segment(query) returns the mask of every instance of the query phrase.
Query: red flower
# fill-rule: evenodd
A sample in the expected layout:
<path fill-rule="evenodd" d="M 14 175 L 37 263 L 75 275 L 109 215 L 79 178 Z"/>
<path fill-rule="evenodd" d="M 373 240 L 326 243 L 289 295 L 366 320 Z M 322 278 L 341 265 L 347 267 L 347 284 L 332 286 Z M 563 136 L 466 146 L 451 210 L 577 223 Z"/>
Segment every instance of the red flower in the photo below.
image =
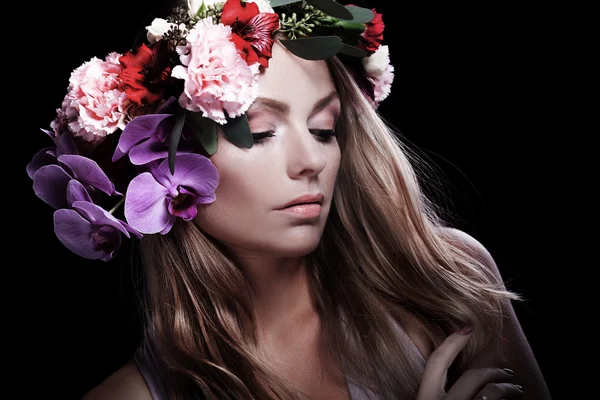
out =
<path fill-rule="evenodd" d="M 243 0 L 227 0 L 224 6 L 221 16 L 221 23 L 232 27 L 232 40 L 241 55 L 249 65 L 258 62 L 264 67 L 268 67 L 268 61 L 272 56 L 272 47 L 274 42 L 272 36 L 274 31 L 279 28 L 279 15 L 275 13 L 259 13 L 258 5 L 255 3 L 249 3 Z"/>
<path fill-rule="evenodd" d="M 242 25 L 246 24 L 254 17 L 259 14 L 259 9 L 257 3 L 250 3 L 243 0 L 227 0 L 224 6 L 221 17 L 221 22 L 225 25 L 233 26 L 236 22 Z"/>
<path fill-rule="evenodd" d="M 361 42 L 359 46 L 364 50 L 370 55 L 376 52 L 380 45 L 383 40 L 383 33 L 385 25 L 382 18 L 382 14 L 378 13 L 373 8 L 374 17 L 371 21 L 366 24 L 366 28 L 361 37 Z"/>
<path fill-rule="evenodd" d="M 370 55 L 376 52 L 380 45 L 383 40 L 383 33 L 385 25 L 383 24 L 382 14 L 378 13 L 373 8 L 374 18 L 369 22 L 365 24 L 366 28 L 361 37 L 361 40 L 358 47 L 366 51 Z M 348 4 L 348 6 L 354 6 L 354 4 Z"/>
<path fill-rule="evenodd" d="M 234 33 L 232 36 L 232 40 L 244 60 L 250 65 L 259 61 L 258 55 L 250 43 L 246 41 L 239 35 Z"/>
<path fill-rule="evenodd" d="M 151 49 L 144 44 L 140 45 L 135 52 L 129 51 L 118 59 L 123 68 L 119 76 L 121 82 L 120 89 L 125 92 L 128 99 L 133 103 L 140 106 L 153 104 L 162 98 L 170 76 L 171 68 L 169 61 L 168 50 L 168 44 L 163 41 L 159 41 Z"/>

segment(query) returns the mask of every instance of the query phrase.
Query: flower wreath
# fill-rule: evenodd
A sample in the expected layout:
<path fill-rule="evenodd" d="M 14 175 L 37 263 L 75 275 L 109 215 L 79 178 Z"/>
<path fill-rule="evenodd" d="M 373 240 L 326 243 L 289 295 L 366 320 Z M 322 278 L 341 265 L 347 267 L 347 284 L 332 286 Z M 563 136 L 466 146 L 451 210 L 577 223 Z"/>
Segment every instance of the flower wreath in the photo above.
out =
<path fill-rule="evenodd" d="M 253 140 L 245 113 L 258 95 L 258 78 L 261 70 L 268 67 L 275 35 L 283 36 L 281 43 L 294 54 L 305 59 L 318 60 L 340 54 L 360 61 L 360 77 L 366 94 L 375 107 L 388 96 L 393 78 L 387 46 L 382 45 L 384 25 L 380 13 L 350 4 L 344 6 L 332 0 L 187 0 L 187 7 L 175 7 L 167 18 L 155 18 L 146 29 L 144 41 L 123 55 L 113 52 L 102 59 L 95 57 L 72 71 L 66 95 L 49 130 L 42 129 L 54 142 L 36 154 L 26 168 L 36 195 L 54 209 L 54 231 L 60 241 L 75 254 L 90 259 L 110 260 L 117 254 L 124 236 L 141 238 L 145 234 L 168 233 L 178 218 L 190 220 L 196 216 L 197 205 L 214 202 L 220 174 L 208 158 L 217 151 L 217 128 L 219 124 L 229 142 L 243 148 L 252 148 Z"/>

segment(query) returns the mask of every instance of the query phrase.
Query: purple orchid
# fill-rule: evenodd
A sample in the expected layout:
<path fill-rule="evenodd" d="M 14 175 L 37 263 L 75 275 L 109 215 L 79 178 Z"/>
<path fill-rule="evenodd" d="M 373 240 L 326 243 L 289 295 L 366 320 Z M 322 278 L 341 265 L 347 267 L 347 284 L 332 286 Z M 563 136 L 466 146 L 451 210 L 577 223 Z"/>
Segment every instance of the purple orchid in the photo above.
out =
<path fill-rule="evenodd" d="M 71 203 L 71 209 L 59 209 L 54 212 L 54 230 L 57 237 L 69 250 L 82 257 L 89 259 L 99 259 L 105 261 L 109 261 L 116 255 L 121 245 L 123 234 L 129 239 L 132 232 L 137 238 L 142 236 L 127 224 L 119 220 L 100 207 L 88 201 L 78 200 Z M 79 182 L 72 180 L 69 185 L 74 193 L 84 187 L 78 187 Z"/>
<path fill-rule="evenodd" d="M 165 234 L 169 232 L 178 217 L 188 220 L 193 219 L 197 212 L 197 205 L 210 203 L 215 200 L 215 192 L 219 179 L 219 175 L 217 170 L 209 159 L 196 153 L 176 155 L 174 175 L 170 172 L 167 160 L 162 161 L 158 166 L 151 168 L 150 172 L 144 172 L 134 178 L 130 183 L 126 193 L 124 211 L 126 219 L 132 227 L 142 233 L 151 234 L 158 233 Z"/>
<path fill-rule="evenodd" d="M 70 155 L 74 155 L 78 154 L 75 142 L 71 134 L 66 133 L 61 135 L 55 145 L 46 147 L 41 150 L 33 157 L 31 161 L 26 167 L 27 174 L 32 179 L 35 174 L 41 167 L 52 164 L 57 164 L 57 158 L 60 156 L 65 154 Z M 53 138 L 53 133 L 42 129 L 47 135 Z"/>
<path fill-rule="evenodd" d="M 155 114 L 151 114 L 138 116 L 129 122 L 124 129 L 120 137 L 112 159 L 113 162 L 118 160 L 128 153 L 131 164 L 138 165 L 143 165 L 156 160 L 167 158 L 169 150 L 169 141 L 172 129 L 175 123 L 175 118 L 172 111 L 173 107 L 177 105 L 174 97 L 170 97 L 165 103 Z M 190 153 L 193 151 L 193 145 L 184 139 L 187 135 L 184 134 L 179 144 L 177 154 Z"/>
<path fill-rule="evenodd" d="M 86 157 L 77 155 L 64 154 L 57 157 L 57 164 L 51 164 L 43 166 L 36 171 L 33 175 L 33 188 L 36 195 L 45 202 L 51 206 L 57 209 L 68 207 L 67 192 L 69 182 L 74 179 L 80 182 L 89 194 L 96 195 L 98 190 L 110 196 L 115 195 L 123 195 L 117 192 L 114 185 L 96 162 Z"/>
<path fill-rule="evenodd" d="M 69 208 L 77 201 L 82 201 L 89 202 L 93 203 L 93 201 L 87 190 L 82 183 L 72 178 L 67 184 L 66 193 L 66 201 Z"/>

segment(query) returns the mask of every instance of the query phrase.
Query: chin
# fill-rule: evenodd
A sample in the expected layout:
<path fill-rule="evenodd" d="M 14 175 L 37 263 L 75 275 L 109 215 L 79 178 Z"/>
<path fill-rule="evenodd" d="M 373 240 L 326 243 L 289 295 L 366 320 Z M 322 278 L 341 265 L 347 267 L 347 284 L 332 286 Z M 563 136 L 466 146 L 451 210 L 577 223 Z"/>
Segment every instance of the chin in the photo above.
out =
<path fill-rule="evenodd" d="M 309 234 L 303 235 L 295 235 L 292 237 L 287 236 L 276 243 L 273 243 L 270 247 L 270 251 L 275 253 L 279 256 L 288 258 L 301 257 L 309 254 L 317 248 L 321 238 L 321 235 Z"/>

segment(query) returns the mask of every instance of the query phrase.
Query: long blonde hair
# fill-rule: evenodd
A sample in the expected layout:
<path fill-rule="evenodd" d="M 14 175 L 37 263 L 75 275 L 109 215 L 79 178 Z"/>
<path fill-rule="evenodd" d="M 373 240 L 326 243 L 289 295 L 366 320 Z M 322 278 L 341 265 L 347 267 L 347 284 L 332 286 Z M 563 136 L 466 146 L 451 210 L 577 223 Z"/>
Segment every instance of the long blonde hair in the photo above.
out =
<path fill-rule="evenodd" d="M 452 371 L 459 371 L 477 351 L 497 337 L 502 328 L 501 300 L 520 298 L 505 289 L 474 255 L 448 241 L 441 232 L 445 224 L 420 186 L 416 168 L 421 161 L 379 116 L 339 59 L 334 58 L 328 62 L 343 105 L 338 128 L 342 158 L 330 214 L 319 246 L 307 259 L 312 293 L 323 324 L 322 344 L 349 375 L 384 399 L 413 398 L 417 390 L 422 369 L 399 340 L 394 324 L 417 323 L 436 346 L 449 334 L 466 325 L 474 326 L 474 336 L 458 357 Z M 276 374 L 258 350 L 250 286 L 243 272 L 224 248 L 190 222 L 179 221 L 168 235 L 147 235 L 140 242 L 145 271 L 146 340 L 154 350 L 172 398 L 193 398 L 193 392 L 210 399 L 300 399 L 300 393 Z"/>

